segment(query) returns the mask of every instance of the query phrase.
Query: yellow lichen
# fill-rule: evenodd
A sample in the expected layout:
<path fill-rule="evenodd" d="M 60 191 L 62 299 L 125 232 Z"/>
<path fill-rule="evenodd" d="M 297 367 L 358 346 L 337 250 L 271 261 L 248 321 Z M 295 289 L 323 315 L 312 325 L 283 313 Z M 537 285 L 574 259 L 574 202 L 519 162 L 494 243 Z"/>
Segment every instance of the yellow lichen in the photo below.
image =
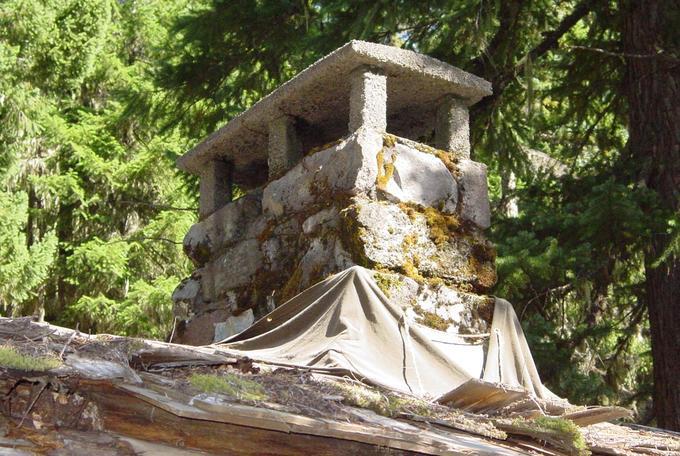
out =
<path fill-rule="evenodd" d="M 342 138 L 331 142 L 317 146 L 311 148 L 305 155 L 308 156 L 316 153 L 333 147 L 337 145 L 343 141 L 343 139 Z"/>
<path fill-rule="evenodd" d="M 438 157 L 453 176 L 460 177 L 460 171 L 457 165 L 457 157 L 452 153 L 441 150 L 436 149 L 433 154 Z"/>
<path fill-rule="evenodd" d="M 385 160 L 385 149 L 383 148 L 376 154 L 377 165 L 378 175 L 377 173 L 376 184 L 377 188 L 383 190 L 385 189 L 390 180 L 393 176 L 395 168 L 394 164 L 396 160 L 396 155 L 392 154 L 390 162 Z"/>
<path fill-rule="evenodd" d="M 391 134 L 384 134 L 383 137 L 383 147 L 390 148 L 394 147 L 397 143 L 398 139 L 397 137 Z"/>
<path fill-rule="evenodd" d="M 489 261 L 481 261 L 474 256 L 470 256 L 468 260 L 468 265 L 469 273 L 472 277 L 476 286 L 483 290 L 489 289 L 495 285 L 497 278 L 496 269 L 495 271 L 494 263 Z"/>
<path fill-rule="evenodd" d="M 459 221 L 455 215 L 447 214 L 443 213 L 432 207 L 426 207 L 423 211 L 430 232 L 429 234 L 432 241 L 439 246 L 449 241 L 453 234 L 459 230 L 461 226 Z"/>
<path fill-rule="evenodd" d="M 416 208 L 416 205 L 410 203 L 400 202 L 399 204 L 398 202 L 398 207 L 408 216 L 411 221 L 416 221 L 418 212 Z"/>
<path fill-rule="evenodd" d="M 366 228 L 359 223 L 358 219 L 358 209 L 356 204 L 345 209 L 340 212 L 341 219 L 340 232 L 341 240 L 343 245 L 351 255 L 353 260 L 359 265 L 364 267 L 371 268 L 375 264 L 367 256 L 364 247 L 364 239 L 366 236 Z"/>
<path fill-rule="evenodd" d="M 405 275 L 410 278 L 420 283 L 426 282 L 426 279 L 420 273 L 417 267 L 411 259 L 407 259 L 400 267 L 400 271 Z"/>

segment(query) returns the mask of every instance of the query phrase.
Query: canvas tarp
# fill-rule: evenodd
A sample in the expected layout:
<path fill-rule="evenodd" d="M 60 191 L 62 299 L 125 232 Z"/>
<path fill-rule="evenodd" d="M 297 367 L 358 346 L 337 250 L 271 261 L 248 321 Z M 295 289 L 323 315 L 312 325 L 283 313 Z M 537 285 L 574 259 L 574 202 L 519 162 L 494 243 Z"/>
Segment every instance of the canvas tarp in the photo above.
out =
<path fill-rule="evenodd" d="M 371 271 L 355 266 L 333 276 L 307 289 L 255 323 L 250 328 L 222 342 L 226 348 L 254 359 L 281 365 L 308 367 L 318 372 L 350 376 L 365 382 L 421 396 L 437 397 L 475 378 L 523 388 L 539 397 L 554 397 L 542 384 L 515 312 L 507 301 L 496 299 L 495 307 L 488 344 L 476 339 L 467 340 L 408 321 L 402 308 L 388 299 L 374 281 Z"/>

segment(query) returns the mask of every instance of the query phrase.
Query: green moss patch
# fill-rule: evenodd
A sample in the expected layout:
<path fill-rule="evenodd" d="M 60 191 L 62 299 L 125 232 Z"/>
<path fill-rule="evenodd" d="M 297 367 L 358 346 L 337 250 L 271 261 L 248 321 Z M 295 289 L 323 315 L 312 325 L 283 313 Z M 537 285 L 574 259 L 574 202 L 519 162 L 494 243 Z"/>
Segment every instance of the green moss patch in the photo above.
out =
<path fill-rule="evenodd" d="M 192 374 L 189 378 L 190 384 L 195 388 L 206 393 L 214 393 L 223 394 L 234 397 L 240 400 L 253 401 L 263 401 L 269 399 L 263 386 L 256 382 L 235 374 L 226 373 L 222 375 L 204 374 Z"/>
<path fill-rule="evenodd" d="M 420 305 L 416 303 L 412 307 L 414 311 L 418 316 L 415 320 L 419 323 L 430 328 L 442 331 L 446 331 L 453 322 L 452 320 L 444 318 L 437 314 L 436 313 L 424 310 Z"/>
<path fill-rule="evenodd" d="M 376 389 L 372 389 L 359 385 L 338 383 L 337 386 L 339 392 L 344 398 L 343 402 L 348 405 L 355 406 L 371 410 L 381 415 L 389 417 L 395 417 L 403 413 L 425 416 L 430 416 L 432 412 L 429 402 L 415 398 L 398 396 L 391 393 L 383 393 Z"/>
<path fill-rule="evenodd" d="M 391 289 L 398 287 L 403 283 L 400 277 L 395 274 L 384 274 L 380 272 L 376 272 L 374 275 L 374 280 L 386 297 L 391 298 Z"/>
<path fill-rule="evenodd" d="M 455 234 L 463 234 L 464 227 L 455 215 L 450 214 L 446 214 L 432 207 L 424 207 L 420 205 L 412 203 L 398 203 L 399 208 L 408 216 L 410 220 L 415 221 L 419 215 L 424 217 L 429 230 L 429 237 L 438 247 L 449 241 Z"/>
<path fill-rule="evenodd" d="M 510 434 L 528 435 L 533 438 L 545 441 L 550 444 L 567 452 L 568 454 L 581 456 L 590 454 L 585 440 L 579 428 L 573 421 L 565 419 L 553 417 L 542 416 L 532 419 L 517 418 L 511 421 L 500 421 L 495 424 Z"/>
<path fill-rule="evenodd" d="M 45 371 L 57 368 L 62 364 L 61 360 L 55 356 L 36 356 L 19 353 L 14 347 L 3 345 L 5 346 L 0 346 L 0 366 L 2 367 L 24 371 Z"/>

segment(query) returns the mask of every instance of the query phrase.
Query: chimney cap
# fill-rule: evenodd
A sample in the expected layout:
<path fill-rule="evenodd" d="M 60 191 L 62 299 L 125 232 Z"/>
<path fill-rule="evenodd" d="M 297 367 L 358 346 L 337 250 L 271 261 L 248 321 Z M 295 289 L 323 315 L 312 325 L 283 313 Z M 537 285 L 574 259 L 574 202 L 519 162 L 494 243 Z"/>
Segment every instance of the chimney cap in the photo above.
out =
<path fill-rule="evenodd" d="M 276 117 L 287 115 L 300 119 L 309 125 L 322 125 L 332 121 L 347 123 L 349 108 L 349 75 L 357 67 L 366 65 L 381 70 L 387 77 L 388 115 L 404 110 L 437 103 L 445 95 L 451 94 L 464 100 L 468 106 L 491 94 L 492 88 L 489 82 L 472 74 L 428 56 L 400 48 L 357 40 L 353 40 L 317 61 L 214 132 L 177 160 L 179 169 L 199 175 L 205 163 L 215 159 L 232 161 L 235 166 L 235 181 L 246 186 L 259 178 L 252 174 L 262 174 L 261 169 L 267 161 L 267 139 L 269 122 Z"/>

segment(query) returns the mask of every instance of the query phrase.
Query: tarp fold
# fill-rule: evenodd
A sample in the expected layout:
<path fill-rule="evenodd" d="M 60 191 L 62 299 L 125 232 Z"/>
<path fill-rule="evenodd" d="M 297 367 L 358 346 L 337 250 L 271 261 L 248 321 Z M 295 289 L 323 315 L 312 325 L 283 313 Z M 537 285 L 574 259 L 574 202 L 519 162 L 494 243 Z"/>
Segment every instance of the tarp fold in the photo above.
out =
<path fill-rule="evenodd" d="M 555 397 L 542 384 L 517 317 L 511 305 L 506 300 L 496 299 L 488 345 L 475 338 L 467 340 L 408 321 L 402 308 L 388 299 L 374 281 L 371 271 L 355 265 L 307 289 L 255 323 L 248 329 L 222 342 L 226 348 L 251 358 L 276 364 L 309 368 L 314 371 L 338 375 L 346 375 L 368 383 L 425 397 L 437 397 L 474 378 L 523 388 L 540 398 Z"/>

